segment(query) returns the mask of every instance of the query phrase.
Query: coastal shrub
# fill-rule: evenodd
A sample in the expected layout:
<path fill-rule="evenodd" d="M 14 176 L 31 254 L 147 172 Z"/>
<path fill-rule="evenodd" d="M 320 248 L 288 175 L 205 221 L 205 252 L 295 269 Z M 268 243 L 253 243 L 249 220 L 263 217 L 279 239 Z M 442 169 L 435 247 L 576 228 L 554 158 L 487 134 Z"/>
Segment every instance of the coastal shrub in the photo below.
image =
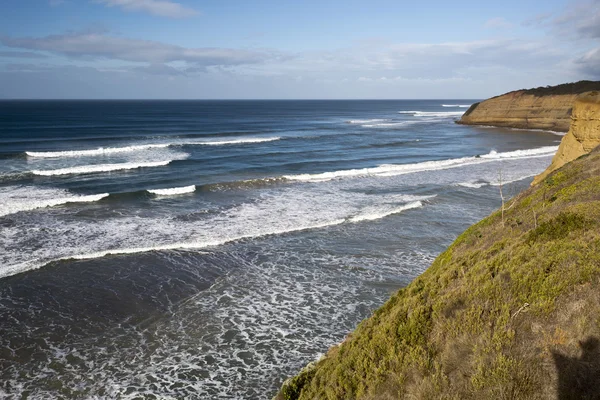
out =
<path fill-rule="evenodd" d="M 521 193 L 505 206 L 504 221 L 498 211 L 466 230 L 432 264 L 423 274 L 393 296 L 367 319 L 339 346 L 334 348 L 308 372 L 302 372 L 285 385 L 280 393 L 286 399 L 528 399 L 569 398 L 567 393 L 561 393 L 561 382 L 578 385 L 569 374 L 578 366 L 593 362 L 591 371 L 600 371 L 600 357 L 587 362 L 586 348 L 579 343 L 593 343 L 588 338 L 600 338 L 600 152 L 592 152 L 589 156 L 567 164 L 540 184 Z"/>

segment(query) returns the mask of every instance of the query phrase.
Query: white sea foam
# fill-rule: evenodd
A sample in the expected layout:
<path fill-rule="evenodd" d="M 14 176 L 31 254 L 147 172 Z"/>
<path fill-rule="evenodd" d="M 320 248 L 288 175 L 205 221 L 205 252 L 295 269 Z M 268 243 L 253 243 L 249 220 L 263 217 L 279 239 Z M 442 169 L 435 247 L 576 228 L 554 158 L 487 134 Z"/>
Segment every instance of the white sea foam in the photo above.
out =
<path fill-rule="evenodd" d="M 473 181 L 455 183 L 457 184 L 455 185 L 470 188 L 480 188 L 486 186 L 498 186 L 510 184 L 516 182 L 536 176 L 538 174 L 528 174 L 526 175 L 520 175 L 509 179 L 498 177 L 497 179 L 490 182 L 484 181 Z"/>
<path fill-rule="evenodd" d="M 497 126 L 487 125 L 471 125 L 478 128 L 491 129 L 506 129 L 514 131 L 525 132 L 541 132 L 550 133 L 559 136 L 563 136 L 567 134 L 567 132 L 562 132 L 544 129 L 539 129 L 531 128 L 533 129 L 523 128 L 517 128 Z"/>
<path fill-rule="evenodd" d="M 400 111 L 397 113 L 404 114 L 408 114 L 412 115 L 416 117 L 452 117 L 461 116 L 465 113 L 462 111 L 436 112 L 414 111 Z"/>
<path fill-rule="evenodd" d="M 472 105 L 468 105 L 450 104 L 442 104 L 442 107 L 453 108 L 468 108 Z"/>
<path fill-rule="evenodd" d="M 242 144 L 259 143 L 275 141 L 282 139 L 279 137 L 266 137 L 264 138 L 243 138 L 227 140 L 215 141 L 200 141 L 196 142 L 192 141 L 188 141 L 177 144 L 181 145 L 215 145 L 213 146 L 226 145 Z"/>
<path fill-rule="evenodd" d="M 558 150 L 558 146 L 545 146 L 545 147 L 523 150 L 518 150 L 507 152 L 499 153 L 494 150 L 490 151 L 490 153 L 481 156 L 481 158 L 488 159 L 518 158 L 523 157 L 541 156 L 545 156 L 553 154 Z"/>
<path fill-rule="evenodd" d="M 184 194 L 191 193 L 195 191 L 197 186 L 193 185 L 189 186 L 172 188 L 160 189 L 149 189 L 148 192 L 161 196 L 168 196 Z"/>
<path fill-rule="evenodd" d="M 350 222 L 357 222 L 378 220 L 379 219 L 408 210 L 422 207 L 423 203 L 420 201 L 415 201 L 402 206 L 396 207 L 387 207 L 389 208 L 376 207 L 372 209 L 361 212 L 359 215 L 354 216 L 349 219 Z"/>
<path fill-rule="evenodd" d="M 201 218 L 189 220 L 174 217 L 154 216 L 140 217 L 135 211 L 91 222 L 84 220 L 68 218 L 70 211 L 66 210 L 65 214 L 43 213 L 35 216 L 36 225 L 45 229 L 24 230 L 18 221 L 28 224 L 29 218 L 26 214 L 13 225 L 0 232 L 0 247 L 4 247 L 6 251 L 0 253 L 0 276 L 6 276 L 41 267 L 50 262 L 63 259 L 89 259 L 115 254 L 127 254 L 161 250 L 186 249 L 200 249 L 236 241 L 308 230 L 320 229 L 348 223 L 378 219 L 407 209 L 407 203 L 423 201 L 430 196 L 416 196 L 394 193 L 376 195 L 346 191 L 323 185 L 307 190 L 304 186 L 290 185 L 267 191 L 255 192 L 256 197 L 251 202 L 244 202 L 233 207 L 204 214 Z M 46 247 L 32 247 L 32 243 L 47 243 Z M 408 209 L 417 205 L 409 204 Z"/>
<path fill-rule="evenodd" d="M 503 153 L 498 153 L 493 150 L 488 154 L 477 157 L 466 157 L 453 159 L 434 161 L 428 161 L 412 164 L 386 164 L 371 168 L 344 170 L 312 174 L 285 175 L 285 179 L 308 182 L 321 182 L 339 178 L 349 178 L 365 176 L 392 176 L 420 172 L 440 170 L 495 161 L 495 160 L 546 157 L 554 154 L 558 148 L 557 146 L 549 146 L 540 148 L 525 150 L 520 150 Z"/>
<path fill-rule="evenodd" d="M 133 152 L 146 150 L 160 148 L 167 148 L 170 144 L 153 144 L 137 145 L 122 147 L 112 147 L 82 150 L 47 152 L 40 152 L 26 151 L 27 156 L 31 157 L 44 158 L 80 157 L 91 156 L 108 155 Z"/>
<path fill-rule="evenodd" d="M 365 124 L 361 125 L 362 127 L 375 128 L 391 128 L 403 126 L 412 125 L 420 122 L 418 121 L 402 121 L 398 122 L 376 123 Z"/>
<path fill-rule="evenodd" d="M 489 185 L 489 183 L 487 182 L 460 182 L 455 185 L 470 188 L 480 188 Z"/>
<path fill-rule="evenodd" d="M 357 119 L 355 120 L 351 120 L 347 121 L 347 123 L 352 124 L 361 124 L 359 125 L 365 124 L 369 124 L 385 122 L 391 121 L 388 119 Z"/>
<path fill-rule="evenodd" d="M 106 164 L 88 165 L 65 168 L 49 170 L 32 170 L 31 172 L 36 175 L 46 176 L 50 176 L 74 174 L 85 174 L 105 172 L 143 168 L 165 166 L 174 160 L 165 160 L 167 161 L 149 162 L 142 162 L 136 163 L 132 162 L 128 163 Z"/>
<path fill-rule="evenodd" d="M 177 140 L 166 143 L 155 143 L 135 145 L 120 147 L 111 147 L 82 150 L 44 152 L 25 151 L 28 157 L 39 158 L 60 158 L 77 157 L 100 156 L 137 152 L 155 149 L 162 149 L 176 146 L 193 145 L 204 145 L 213 146 L 243 144 L 258 143 L 280 140 L 280 137 L 249 137 L 245 138 L 237 138 L 226 140 Z"/>
<path fill-rule="evenodd" d="M 27 186 L 17 186 L 15 187 L 5 187 L 0 190 L 0 216 L 3 216 L 20 212 L 61 205 L 71 203 L 95 202 L 110 195 L 108 193 L 89 195 L 75 195 L 65 190 L 57 189 L 50 189 Z"/>

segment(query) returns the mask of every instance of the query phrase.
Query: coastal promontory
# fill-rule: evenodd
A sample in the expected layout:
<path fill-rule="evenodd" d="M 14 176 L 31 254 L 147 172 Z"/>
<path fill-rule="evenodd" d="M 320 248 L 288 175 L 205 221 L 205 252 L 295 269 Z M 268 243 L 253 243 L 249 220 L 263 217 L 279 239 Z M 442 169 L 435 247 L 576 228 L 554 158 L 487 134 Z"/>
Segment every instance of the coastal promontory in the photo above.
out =
<path fill-rule="evenodd" d="M 531 89 L 514 91 L 473 104 L 464 114 L 458 123 L 468 125 L 476 125 L 505 127 L 523 129 L 539 129 L 565 132 L 569 130 L 573 105 L 577 96 L 585 92 L 600 90 L 600 81 L 581 81 L 574 83 L 569 83 L 556 86 L 550 86 Z"/>

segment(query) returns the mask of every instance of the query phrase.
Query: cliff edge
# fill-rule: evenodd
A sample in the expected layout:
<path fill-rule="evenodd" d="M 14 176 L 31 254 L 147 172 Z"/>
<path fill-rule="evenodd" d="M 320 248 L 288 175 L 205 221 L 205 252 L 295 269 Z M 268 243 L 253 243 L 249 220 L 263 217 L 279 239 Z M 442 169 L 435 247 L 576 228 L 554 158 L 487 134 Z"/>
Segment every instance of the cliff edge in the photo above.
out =
<path fill-rule="evenodd" d="M 567 132 L 569 129 L 573 104 L 577 96 L 587 91 L 600 91 L 600 81 L 581 81 L 579 82 L 510 92 L 503 95 L 497 96 L 472 105 L 457 123 L 469 125 L 479 125 L 505 127 L 524 129 L 540 129 Z"/>
<path fill-rule="evenodd" d="M 563 138 L 557 152 L 554 157 L 550 166 L 541 174 L 535 177 L 532 186 L 540 182 L 553 171 L 559 168 L 565 164 L 589 152 L 600 144 L 600 91 L 593 91 L 581 95 L 576 98 L 574 102 L 570 128 L 567 134 Z"/>
<path fill-rule="evenodd" d="M 533 399 L 598 399 L 600 391 L 600 148 L 580 157 L 546 176 L 542 182 L 521 193 L 504 206 L 504 212 L 498 211 L 468 229 L 418 278 L 390 298 L 339 345 L 331 348 L 325 356 L 286 382 L 277 396 L 278 399 Z"/>

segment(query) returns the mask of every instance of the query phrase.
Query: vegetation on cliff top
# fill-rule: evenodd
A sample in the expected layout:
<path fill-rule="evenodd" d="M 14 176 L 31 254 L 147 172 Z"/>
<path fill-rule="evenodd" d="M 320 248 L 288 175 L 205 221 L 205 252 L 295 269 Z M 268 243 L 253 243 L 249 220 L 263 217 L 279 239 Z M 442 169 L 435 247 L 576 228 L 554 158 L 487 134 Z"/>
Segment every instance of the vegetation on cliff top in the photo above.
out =
<path fill-rule="evenodd" d="M 278 399 L 386 399 L 407 398 L 430 399 L 522 399 L 571 398 L 596 398 L 600 382 L 600 182 L 600 153 L 598 149 L 553 173 L 538 185 L 523 192 L 505 206 L 504 219 L 499 211 L 469 228 L 417 279 L 394 295 L 340 345 L 334 347 L 318 362 L 286 382 L 278 395 Z"/>

